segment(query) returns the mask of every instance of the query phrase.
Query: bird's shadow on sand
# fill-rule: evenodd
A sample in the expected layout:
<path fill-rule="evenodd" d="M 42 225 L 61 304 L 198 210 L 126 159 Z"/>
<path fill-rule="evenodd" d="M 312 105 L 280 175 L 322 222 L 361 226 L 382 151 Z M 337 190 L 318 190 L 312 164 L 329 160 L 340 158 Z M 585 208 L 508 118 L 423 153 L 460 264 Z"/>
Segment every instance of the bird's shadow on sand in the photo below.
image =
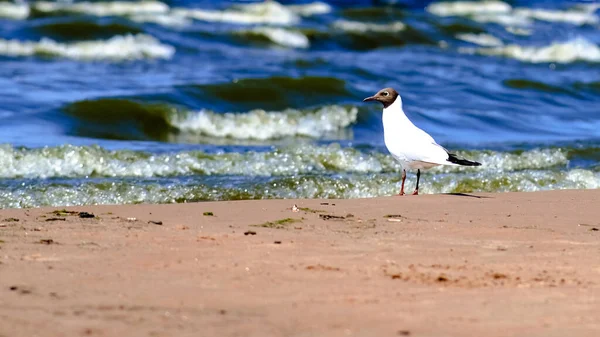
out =
<path fill-rule="evenodd" d="M 475 198 L 479 199 L 484 198 L 491 198 L 493 197 L 485 196 L 481 196 L 469 194 L 463 193 L 444 193 L 444 195 L 454 196 L 465 197 Z"/>

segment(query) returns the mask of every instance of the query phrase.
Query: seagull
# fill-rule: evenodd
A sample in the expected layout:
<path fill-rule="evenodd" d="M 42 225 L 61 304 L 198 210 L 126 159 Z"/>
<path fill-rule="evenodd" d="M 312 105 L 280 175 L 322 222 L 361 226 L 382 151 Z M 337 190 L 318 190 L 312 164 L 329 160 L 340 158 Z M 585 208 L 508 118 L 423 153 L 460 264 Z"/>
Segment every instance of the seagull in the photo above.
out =
<path fill-rule="evenodd" d="M 413 124 L 403 111 L 402 100 L 397 91 L 392 88 L 384 88 L 378 92 L 373 96 L 365 98 L 362 102 L 376 101 L 382 103 L 383 107 L 383 115 L 382 119 L 383 123 L 385 144 L 388 150 L 397 161 L 399 161 L 403 169 L 401 189 L 399 195 L 404 195 L 404 186 L 406 178 L 406 169 L 417 169 L 417 176 L 416 187 L 412 195 L 418 195 L 419 187 L 420 173 L 421 169 L 428 169 L 439 165 L 462 166 L 480 166 L 481 163 L 457 157 L 441 146 L 427 133 Z"/>

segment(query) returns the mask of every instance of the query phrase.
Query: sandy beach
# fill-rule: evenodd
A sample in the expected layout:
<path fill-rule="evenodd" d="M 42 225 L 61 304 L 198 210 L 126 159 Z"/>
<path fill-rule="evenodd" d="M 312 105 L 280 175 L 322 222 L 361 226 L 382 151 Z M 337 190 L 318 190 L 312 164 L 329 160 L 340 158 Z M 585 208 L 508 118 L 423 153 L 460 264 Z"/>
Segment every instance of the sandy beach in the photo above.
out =
<path fill-rule="evenodd" d="M 600 326 L 597 316 L 600 305 L 600 190 L 458 195 L 432 195 L 341 200 L 279 200 L 215 202 L 161 205 L 101 206 L 2 210 L 0 216 L 0 336 L 414 336 L 599 336 Z"/>
<path fill-rule="evenodd" d="M 0 0 L 0 337 L 96 336 L 101 337 L 311 337 L 600 337 L 600 1 L 309 0 L 108 0 L 42 1 Z M 392 196 L 402 189 L 422 195 Z"/>

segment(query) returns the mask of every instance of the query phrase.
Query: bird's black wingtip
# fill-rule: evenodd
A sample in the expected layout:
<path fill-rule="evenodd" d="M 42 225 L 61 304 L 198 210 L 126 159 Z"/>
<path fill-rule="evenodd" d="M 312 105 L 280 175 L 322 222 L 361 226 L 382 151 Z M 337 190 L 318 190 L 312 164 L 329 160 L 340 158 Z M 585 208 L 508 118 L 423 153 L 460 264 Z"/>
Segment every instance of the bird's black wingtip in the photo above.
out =
<path fill-rule="evenodd" d="M 454 154 L 450 154 L 449 152 L 449 156 L 447 160 L 452 163 L 464 166 L 481 166 L 482 164 L 478 162 L 468 160 L 460 158 L 459 158 Z"/>

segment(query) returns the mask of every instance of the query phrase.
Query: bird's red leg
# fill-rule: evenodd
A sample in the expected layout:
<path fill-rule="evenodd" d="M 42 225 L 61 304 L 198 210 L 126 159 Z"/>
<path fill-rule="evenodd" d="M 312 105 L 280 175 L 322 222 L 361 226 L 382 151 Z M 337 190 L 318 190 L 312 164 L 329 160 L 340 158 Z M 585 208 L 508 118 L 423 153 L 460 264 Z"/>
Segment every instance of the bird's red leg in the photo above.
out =
<path fill-rule="evenodd" d="M 413 193 L 411 194 L 414 195 L 418 195 L 419 186 L 420 174 L 420 169 L 418 169 L 417 172 L 417 176 L 416 187 Z"/>
<path fill-rule="evenodd" d="M 397 195 L 400 196 L 405 195 L 404 188 L 406 177 L 406 171 L 403 169 L 402 177 L 401 190 L 399 194 Z"/>

